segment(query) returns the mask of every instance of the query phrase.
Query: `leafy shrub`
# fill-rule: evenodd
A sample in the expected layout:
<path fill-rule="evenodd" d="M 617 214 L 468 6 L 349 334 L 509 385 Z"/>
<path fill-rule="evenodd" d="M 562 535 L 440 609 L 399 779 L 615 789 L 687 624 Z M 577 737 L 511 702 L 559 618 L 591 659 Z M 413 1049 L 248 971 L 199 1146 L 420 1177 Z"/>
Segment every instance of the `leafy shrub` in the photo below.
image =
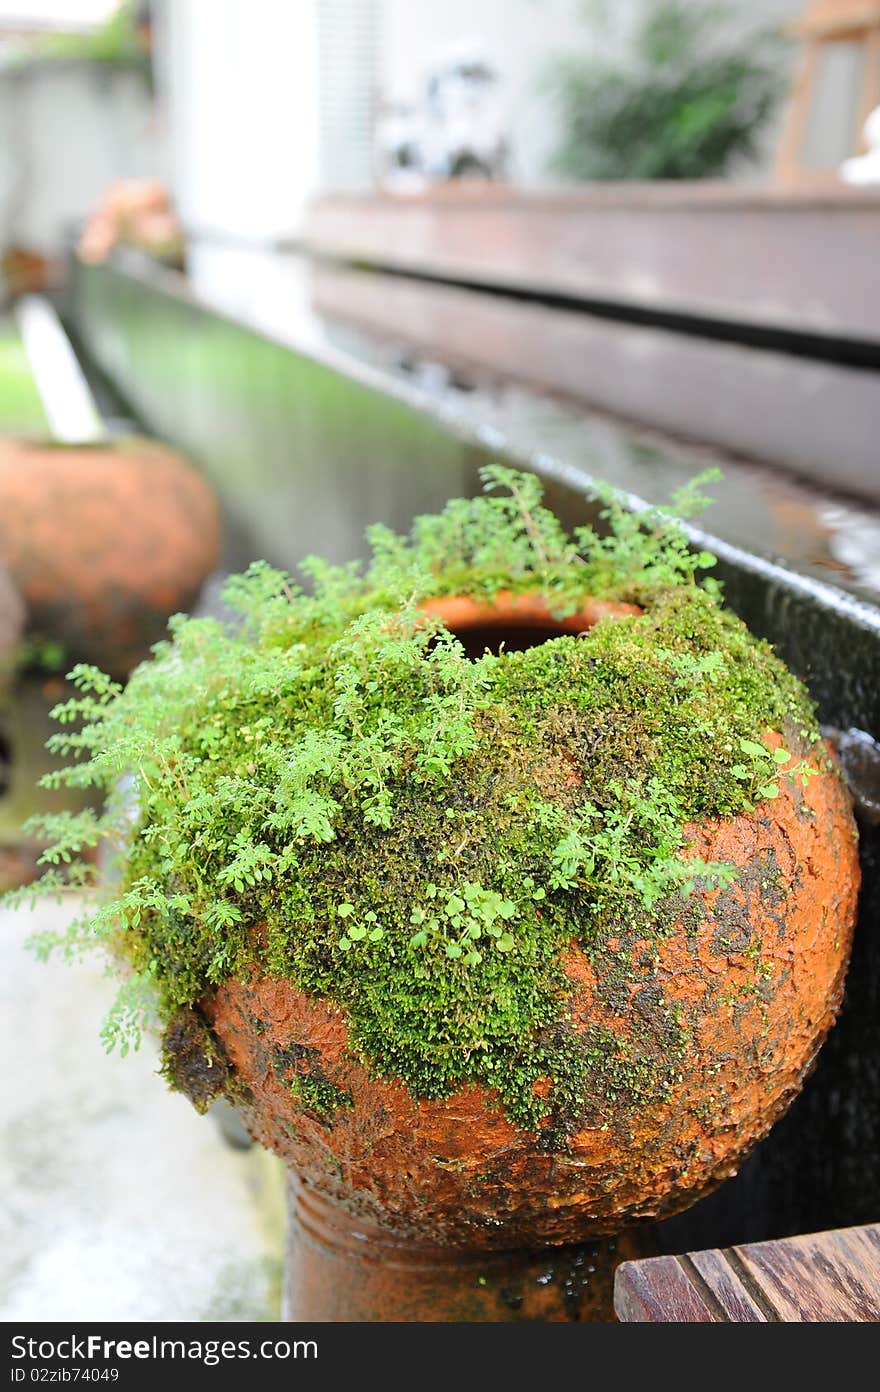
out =
<path fill-rule="evenodd" d="M 755 156 L 759 137 L 775 107 L 782 88 L 774 39 L 764 33 L 736 39 L 723 34 L 727 8 L 713 5 L 700 10 L 679 0 L 655 0 L 634 36 L 632 56 L 626 61 L 568 55 L 555 59 L 548 77 L 559 106 L 563 136 L 552 163 L 554 173 L 576 180 L 700 179 L 724 175 L 735 160 Z"/>

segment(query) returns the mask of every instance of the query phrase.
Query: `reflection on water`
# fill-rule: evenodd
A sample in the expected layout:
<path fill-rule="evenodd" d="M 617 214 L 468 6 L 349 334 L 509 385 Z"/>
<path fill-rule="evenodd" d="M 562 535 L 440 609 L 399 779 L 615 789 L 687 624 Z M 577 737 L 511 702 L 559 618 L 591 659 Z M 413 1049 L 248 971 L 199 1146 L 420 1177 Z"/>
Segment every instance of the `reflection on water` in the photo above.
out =
<path fill-rule="evenodd" d="M 823 732 L 832 742 L 836 751 L 846 780 L 852 794 L 856 811 L 864 821 L 873 826 L 880 825 L 880 744 L 866 731 L 856 728 L 841 731 L 831 727 L 823 727 Z"/>
<path fill-rule="evenodd" d="M 828 529 L 828 544 L 836 563 L 863 589 L 880 595 L 880 517 L 843 505 L 828 505 L 820 510 Z"/>

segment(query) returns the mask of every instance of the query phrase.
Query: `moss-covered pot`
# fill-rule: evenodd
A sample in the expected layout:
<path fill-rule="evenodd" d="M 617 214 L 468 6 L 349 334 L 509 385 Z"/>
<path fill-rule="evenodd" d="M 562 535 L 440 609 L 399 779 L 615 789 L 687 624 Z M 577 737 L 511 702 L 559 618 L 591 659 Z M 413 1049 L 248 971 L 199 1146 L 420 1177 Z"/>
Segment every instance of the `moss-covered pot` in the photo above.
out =
<path fill-rule="evenodd" d="M 150 440 L 134 439 L 103 445 L 66 447 L 0 440 L 0 565 L 5 566 L 26 603 L 31 630 L 61 643 L 70 661 L 89 660 L 116 675 L 125 675 L 163 635 L 169 615 L 193 604 L 204 581 L 217 563 L 220 538 L 219 510 L 210 486 L 180 455 Z"/>
<path fill-rule="evenodd" d="M 833 767 L 787 732 L 785 741 L 817 771 L 805 785 L 782 779 L 778 795 L 747 815 L 690 826 L 686 855 L 737 866 L 738 876 L 729 887 L 699 889 L 660 934 L 650 918 L 587 953 L 573 940 L 563 957 L 576 1055 L 591 1083 L 577 1128 L 560 1147 L 549 1119 L 533 1131 L 514 1124 L 493 1087 L 471 1083 L 442 1098 L 418 1097 L 401 1081 L 379 1076 L 350 1045 L 347 1018 L 339 1006 L 260 971 L 224 983 L 199 1006 L 231 1069 L 235 1096 L 252 1134 L 284 1159 L 304 1192 L 339 1205 L 357 1231 L 367 1225 L 397 1242 L 483 1252 L 601 1239 L 636 1221 L 677 1212 L 729 1176 L 796 1095 L 839 1008 L 859 880 L 854 828 L 845 788 Z M 589 602 L 560 622 L 540 595 L 500 595 L 491 603 L 458 597 L 435 599 L 425 606 L 466 642 L 479 647 L 496 629 L 513 648 L 639 610 L 633 605 Z M 191 1040 L 180 1034 L 175 1045 L 177 1082 L 197 1093 L 207 1051 L 195 1028 Z M 561 749 L 574 791 L 582 780 L 577 749 Z M 294 1314 L 316 1316 L 304 1282 Z M 780 732 L 767 732 L 768 748 L 781 746 Z M 364 1280 L 349 1263 L 352 1290 Z"/>
<path fill-rule="evenodd" d="M 295 1177 L 288 1314 L 301 1318 L 599 1318 L 609 1310 L 614 1235 L 685 1206 L 728 1175 L 795 1094 L 839 1006 L 858 881 L 854 826 L 845 789 L 802 683 L 723 603 L 709 553 L 692 551 L 686 533 L 665 513 L 631 514 L 610 498 L 603 535 L 587 525 L 568 533 L 543 504 L 540 480 L 496 465 L 483 470 L 486 497 L 451 500 L 440 514 L 416 518 L 408 538 L 374 526 L 368 567 L 304 561 L 310 587 L 260 562 L 224 588 L 231 621 L 175 618 L 170 637 L 121 689 L 89 668 L 74 675 L 77 697 L 61 707 L 55 749 L 87 760 L 59 773 L 60 784 L 106 790 L 102 813 L 52 818 L 47 859 L 66 868 L 40 883 L 92 882 L 82 853 L 105 839 L 120 847 L 119 877 L 90 917 L 62 937 L 65 946 L 100 943 L 130 969 L 104 1030 L 125 1047 L 160 1020 L 166 1078 L 202 1108 L 221 1095 L 239 1107 L 253 1134 L 282 1157 Z M 700 502 L 695 480 L 675 503 L 691 511 Z"/>

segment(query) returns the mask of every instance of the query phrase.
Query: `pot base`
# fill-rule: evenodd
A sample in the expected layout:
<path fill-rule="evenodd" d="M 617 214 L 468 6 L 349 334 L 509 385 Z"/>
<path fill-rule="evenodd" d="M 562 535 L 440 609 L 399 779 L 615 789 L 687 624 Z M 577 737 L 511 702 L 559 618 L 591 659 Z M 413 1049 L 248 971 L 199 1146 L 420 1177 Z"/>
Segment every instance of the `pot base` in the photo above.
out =
<path fill-rule="evenodd" d="M 654 1253 L 650 1227 L 581 1245 L 528 1251 L 492 1252 L 432 1246 L 392 1235 L 358 1219 L 292 1178 L 289 1186 L 288 1233 L 283 1318 L 293 1322 L 402 1322 L 613 1321 L 613 1275 L 620 1262 Z"/>

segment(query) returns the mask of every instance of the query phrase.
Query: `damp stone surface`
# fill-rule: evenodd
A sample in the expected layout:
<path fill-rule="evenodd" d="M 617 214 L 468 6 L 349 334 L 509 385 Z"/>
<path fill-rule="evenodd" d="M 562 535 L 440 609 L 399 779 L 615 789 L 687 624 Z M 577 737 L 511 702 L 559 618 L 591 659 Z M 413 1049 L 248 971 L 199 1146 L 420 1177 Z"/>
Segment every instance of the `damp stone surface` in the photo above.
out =
<path fill-rule="evenodd" d="M 5 1198 L 0 1215 L 0 1320 L 262 1321 L 278 1318 L 284 1219 L 281 1165 L 259 1147 L 236 1151 L 225 1142 L 213 1120 L 197 1116 L 185 1098 L 167 1091 L 157 1073 L 157 1055 L 148 1043 L 126 1059 L 104 1053 L 94 1022 L 111 1002 L 114 988 L 95 961 L 70 967 L 58 961 L 43 965 L 24 945 L 33 932 L 60 927 L 81 907 L 70 897 L 59 905 L 43 903 L 37 912 L 0 910 L 0 1025 L 4 1059 L 0 1182 Z"/>

